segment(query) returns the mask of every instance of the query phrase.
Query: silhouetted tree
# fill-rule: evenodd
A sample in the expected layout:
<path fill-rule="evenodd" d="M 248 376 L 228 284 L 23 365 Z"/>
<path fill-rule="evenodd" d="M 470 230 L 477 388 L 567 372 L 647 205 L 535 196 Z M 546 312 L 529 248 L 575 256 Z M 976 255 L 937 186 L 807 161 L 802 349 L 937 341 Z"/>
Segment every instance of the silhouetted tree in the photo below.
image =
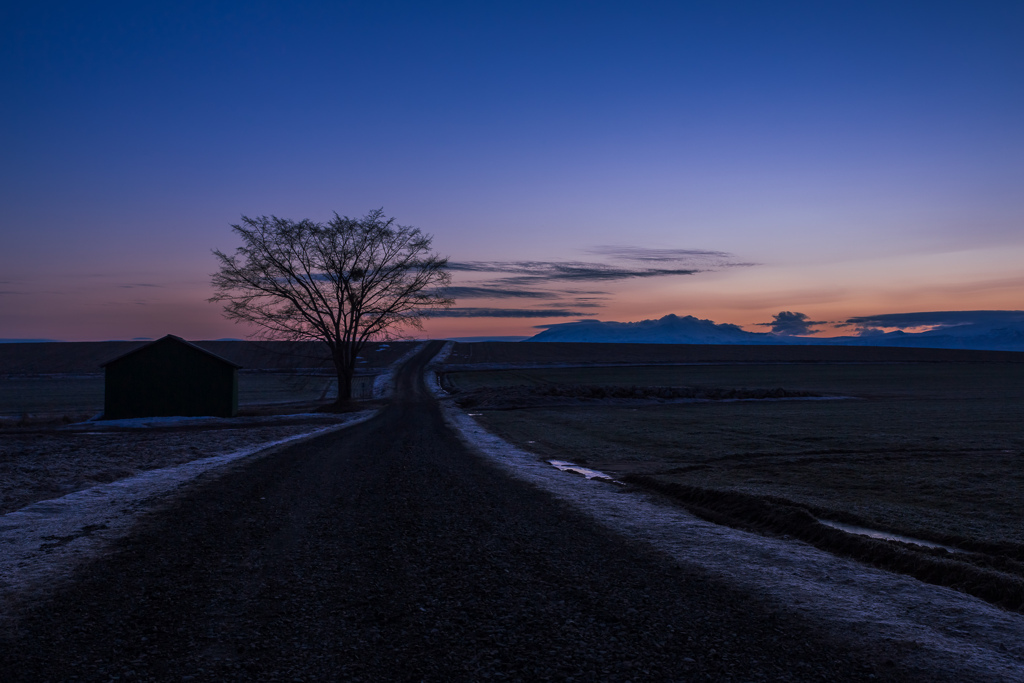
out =
<path fill-rule="evenodd" d="M 216 293 L 209 301 L 223 303 L 226 318 L 259 326 L 271 338 L 323 341 L 328 345 L 338 377 L 338 404 L 350 400 L 357 356 L 369 340 L 388 338 L 401 327 L 422 328 L 422 314 L 429 309 L 449 307 L 453 302 L 441 293 L 450 282 L 446 259 L 431 252 L 432 237 L 415 228 L 396 224 L 377 209 L 358 220 L 337 215 L 324 225 L 307 220 L 297 222 L 273 216 L 256 218 L 242 217 L 242 223 L 231 226 L 244 242 L 232 256 L 214 250 L 220 270 L 211 277 Z"/>

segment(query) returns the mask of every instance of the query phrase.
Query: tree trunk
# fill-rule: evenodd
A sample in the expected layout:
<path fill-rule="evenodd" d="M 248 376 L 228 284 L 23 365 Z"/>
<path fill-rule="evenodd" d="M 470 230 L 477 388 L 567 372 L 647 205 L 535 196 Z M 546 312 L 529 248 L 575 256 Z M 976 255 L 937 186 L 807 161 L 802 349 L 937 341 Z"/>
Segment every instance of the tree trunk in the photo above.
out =
<path fill-rule="evenodd" d="M 342 367 L 337 367 L 337 376 L 338 392 L 336 402 L 337 405 L 342 405 L 349 402 L 352 397 L 352 372 Z"/>
<path fill-rule="evenodd" d="M 349 403 L 352 397 L 353 379 L 355 364 L 355 360 L 354 356 L 351 352 L 345 353 L 346 349 L 336 349 L 332 354 L 332 359 L 334 363 L 336 371 L 338 391 L 335 405 L 340 406 Z"/>

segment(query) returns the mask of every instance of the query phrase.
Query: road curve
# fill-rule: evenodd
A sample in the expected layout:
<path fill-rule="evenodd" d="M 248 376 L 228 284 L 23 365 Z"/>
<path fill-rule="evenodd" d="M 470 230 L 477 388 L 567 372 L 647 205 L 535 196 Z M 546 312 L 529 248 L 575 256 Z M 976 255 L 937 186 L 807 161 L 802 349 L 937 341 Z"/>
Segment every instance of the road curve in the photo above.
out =
<path fill-rule="evenodd" d="M 440 346 L 435 342 L 401 368 L 395 400 L 374 420 L 297 445 L 196 485 L 145 521 L 107 557 L 82 567 L 73 582 L 43 602 L 26 608 L 0 636 L 0 678 L 6 681 L 119 680 L 445 681 L 460 680 L 737 680 L 936 680 L 936 674 L 901 669 L 898 653 L 857 651 L 841 642 L 829 642 L 798 619 L 602 527 L 565 504 L 498 471 L 469 451 L 445 425 L 437 405 L 423 384 L 423 368 Z"/>

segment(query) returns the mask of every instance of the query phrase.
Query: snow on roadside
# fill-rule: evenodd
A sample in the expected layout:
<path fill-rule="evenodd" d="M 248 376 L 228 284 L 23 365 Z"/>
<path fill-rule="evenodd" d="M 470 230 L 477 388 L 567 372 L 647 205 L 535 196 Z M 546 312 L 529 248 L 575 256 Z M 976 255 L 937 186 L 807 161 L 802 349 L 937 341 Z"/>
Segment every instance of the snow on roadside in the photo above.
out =
<path fill-rule="evenodd" d="M 96 486 L 51 500 L 42 500 L 0 517 L 0 604 L 27 591 L 45 587 L 69 576 L 79 564 L 100 554 L 111 542 L 128 534 L 140 514 L 157 506 L 177 489 L 200 475 L 246 458 L 264 455 L 277 447 L 364 422 L 377 413 L 369 410 L 351 414 L 345 421 L 228 453 L 194 460 L 171 467 L 149 470 L 127 478 Z"/>
<path fill-rule="evenodd" d="M 620 488 L 562 471 L 494 435 L 447 399 L 440 402 L 447 421 L 471 447 L 516 477 L 529 482 L 582 509 L 603 524 L 631 538 L 643 539 L 687 565 L 698 566 L 728 582 L 767 598 L 844 639 L 869 647 L 880 642 L 901 650 L 905 664 L 922 669 L 958 673 L 963 680 L 1024 681 L 1024 616 L 1000 609 L 971 596 L 840 558 L 797 541 L 769 538 L 703 521 L 657 495 L 637 491 L 625 492 Z M 446 398 L 435 372 L 428 372 L 427 384 L 438 397 Z"/>
<path fill-rule="evenodd" d="M 305 418 L 324 418 L 324 413 L 289 413 L 280 415 L 238 416 L 229 418 L 209 416 L 166 416 L 131 418 L 109 420 L 93 419 L 82 422 L 70 424 L 59 429 L 63 431 L 77 431 L 88 430 L 99 431 L 111 429 L 148 429 L 162 427 L 207 426 L 244 427 L 255 424 L 272 424 L 276 422 L 287 422 Z"/>
<path fill-rule="evenodd" d="M 414 347 L 388 366 L 384 372 L 376 376 L 373 387 L 373 398 L 387 398 L 393 393 L 395 386 L 395 379 L 397 371 L 405 362 L 424 349 L 428 342 L 424 341 Z"/>
<path fill-rule="evenodd" d="M 84 423 L 56 429 L 5 432 L 0 439 L 0 514 L 11 512 L 41 500 L 54 498 L 135 475 L 144 471 L 176 466 L 200 458 L 226 454 L 246 448 L 254 447 L 338 423 L 338 416 L 319 414 L 305 417 L 288 415 L 286 420 L 251 418 L 227 418 L 215 425 L 208 424 L 184 425 L 179 422 L 148 427 L 148 418 L 139 419 L 130 429 L 106 426 L 102 423 Z"/>

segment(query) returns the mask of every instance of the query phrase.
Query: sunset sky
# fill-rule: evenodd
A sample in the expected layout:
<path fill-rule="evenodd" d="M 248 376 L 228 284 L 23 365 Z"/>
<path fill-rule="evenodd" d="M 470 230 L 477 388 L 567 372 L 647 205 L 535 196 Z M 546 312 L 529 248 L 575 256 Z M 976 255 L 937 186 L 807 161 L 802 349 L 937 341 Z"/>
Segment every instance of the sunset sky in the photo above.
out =
<path fill-rule="evenodd" d="M 238 246 L 229 226 L 245 214 L 328 220 L 333 212 L 358 217 L 375 208 L 434 235 L 434 247 L 455 264 L 457 308 L 427 325 L 427 336 L 529 335 L 540 325 L 590 318 L 624 321 L 688 314 L 759 331 L 784 309 L 830 324 L 854 317 L 941 310 L 1024 310 L 1024 2 L 841 2 L 344 2 L 6 3 L 0 13 L 0 238 L 0 338 L 126 339 L 174 333 L 194 340 L 246 336 L 209 302 L 213 250 Z"/>

